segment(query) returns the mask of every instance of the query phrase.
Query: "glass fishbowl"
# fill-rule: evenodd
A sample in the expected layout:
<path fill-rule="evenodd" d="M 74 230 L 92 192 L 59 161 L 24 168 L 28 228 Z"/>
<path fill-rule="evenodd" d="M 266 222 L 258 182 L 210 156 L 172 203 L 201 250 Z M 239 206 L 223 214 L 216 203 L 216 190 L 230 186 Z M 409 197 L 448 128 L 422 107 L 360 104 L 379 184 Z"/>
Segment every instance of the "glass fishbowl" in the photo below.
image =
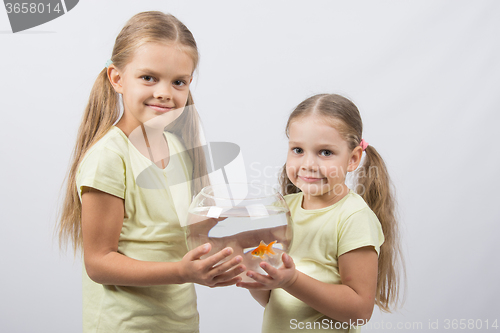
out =
<path fill-rule="evenodd" d="M 292 229 L 289 209 L 283 197 L 270 186 L 251 184 L 219 184 L 205 187 L 194 199 L 188 211 L 187 226 L 187 240 L 189 251 L 204 243 L 211 243 L 212 247 L 211 251 L 201 258 L 205 258 L 227 247 L 231 247 L 235 251 L 225 261 L 241 254 L 243 263 L 247 269 L 266 274 L 259 265 L 262 260 L 277 268 L 282 264 L 282 253 L 287 252 L 290 247 L 292 239 Z M 254 281 L 247 277 L 246 271 L 240 274 L 243 281 Z"/>

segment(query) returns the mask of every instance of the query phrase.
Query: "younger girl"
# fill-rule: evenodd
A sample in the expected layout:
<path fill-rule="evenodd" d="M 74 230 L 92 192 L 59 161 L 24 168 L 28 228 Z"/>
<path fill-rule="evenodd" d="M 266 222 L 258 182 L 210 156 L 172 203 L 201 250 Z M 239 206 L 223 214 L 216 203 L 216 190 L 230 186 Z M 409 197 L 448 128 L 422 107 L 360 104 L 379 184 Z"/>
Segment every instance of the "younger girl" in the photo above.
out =
<path fill-rule="evenodd" d="M 283 264 L 278 270 L 262 261 L 261 266 L 269 275 L 263 275 L 250 271 L 246 273 L 257 282 L 236 284 L 249 289 L 253 296 L 265 307 L 263 332 L 286 332 L 301 329 L 320 332 L 327 330 L 343 332 L 352 332 L 357 330 L 356 326 L 366 323 L 370 318 L 375 304 L 387 312 L 398 299 L 398 273 L 396 265 L 400 258 L 396 219 L 394 215 L 394 202 L 385 165 L 376 150 L 362 139 L 362 121 L 358 110 L 352 102 L 342 96 L 322 94 L 311 97 L 299 104 L 289 118 L 286 129 L 289 145 L 287 160 L 282 174 L 281 185 L 291 212 L 294 234 L 289 255 L 283 254 Z M 356 171 L 361 161 L 363 150 L 366 154 L 364 164 L 357 172 L 356 193 L 345 185 L 346 173 Z"/>
<path fill-rule="evenodd" d="M 186 149 L 200 147 L 198 120 L 189 88 L 198 59 L 196 43 L 190 31 L 175 17 L 158 12 L 145 12 L 136 15 L 129 20 L 116 39 L 111 59 L 94 84 L 79 132 L 72 166 L 69 172 L 66 196 L 59 226 L 61 240 L 72 239 L 75 249 L 83 248 L 84 260 L 83 285 L 83 332 L 198 332 L 198 320 L 195 291 L 192 282 L 213 286 L 231 285 L 240 280 L 236 276 L 244 270 L 238 256 L 222 264 L 216 264 L 232 253 L 232 249 L 227 248 L 203 260 L 199 258 L 210 251 L 210 245 L 206 244 L 188 252 L 184 232 L 180 222 L 188 207 L 193 194 L 206 184 L 206 169 L 201 149 Z M 119 93 L 123 104 L 123 115 L 119 118 Z"/>

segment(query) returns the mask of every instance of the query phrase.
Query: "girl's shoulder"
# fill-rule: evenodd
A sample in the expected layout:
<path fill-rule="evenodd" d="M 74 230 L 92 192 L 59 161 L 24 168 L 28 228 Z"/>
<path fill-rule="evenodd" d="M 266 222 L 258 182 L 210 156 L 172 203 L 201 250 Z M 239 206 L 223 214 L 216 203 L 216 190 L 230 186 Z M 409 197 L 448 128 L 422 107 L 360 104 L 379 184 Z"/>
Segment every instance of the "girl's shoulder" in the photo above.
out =
<path fill-rule="evenodd" d="M 80 199 L 83 187 L 91 187 L 121 198 L 125 198 L 126 182 L 126 165 L 128 145 L 128 140 L 124 133 L 116 127 L 112 127 L 104 136 L 89 149 L 80 163 L 78 169 L 76 176 L 76 183 Z"/>
<path fill-rule="evenodd" d="M 299 193 L 288 194 L 283 197 L 285 201 L 290 208 L 294 207 L 297 205 L 301 206 L 303 195 L 303 193 L 301 192 L 297 192 Z"/>
<path fill-rule="evenodd" d="M 367 209 L 371 209 L 369 207 L 363 198 L 357 193 L 352 190 L 351 189 L 344 199 L 343 200 L 343 205 L 341 205 L 346 207 L 344 208 L 349 208 L 349 210 L 356 211 Z"/>
<path fill-rule="evenodd" d="M 355 217 L 368 218 L 366 217 L 377 219 L 376 216 L 368 205 L 362 197 L 357 193 L 351 190 L 349 192 L 342 200 L 335 204 L 331 208 L 336 211 L 341 220 L 349 219 Z"/>
<path fill-rule="evenodd" d="M 91 154 L 96 151 L 109 150 L 113 151 L 120 155 L 127 153 L 129 146 L 129 142 L 127 137 L 118 127 L 112 126 L 106 134 L 88 150 L 87 155 Z"/>
<path fill-rule="evenodd" d="M 84 169 L 89 167 L 93 169 L 100 165 L 102 166 L 107 165 L 115 167 L 116 166 L 122 167 L 129 153 L 128 139 L 122 131 L 113 125 L 108 132 L 98 141 L 87 150 L 79 165 L 79 170 L 78 174 Z"/>

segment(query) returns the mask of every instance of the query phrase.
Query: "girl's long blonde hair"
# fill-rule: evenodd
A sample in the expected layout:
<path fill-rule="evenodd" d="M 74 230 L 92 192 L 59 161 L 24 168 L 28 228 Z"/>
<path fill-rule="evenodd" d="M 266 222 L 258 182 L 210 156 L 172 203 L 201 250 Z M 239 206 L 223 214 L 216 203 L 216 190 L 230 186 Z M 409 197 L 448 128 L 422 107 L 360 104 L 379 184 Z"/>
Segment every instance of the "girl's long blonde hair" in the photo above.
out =
<path fill-rule="evenodd" d="M 376 304 L 384 311 L 389 312 L 399 304 L 400 299 L 400 283 L 404 274 L 404 263 L 400 243 L 400 239 L 395 209 L 395 200 L 391 183 L 385 163 L 375 148 L 369 144 L 365 151 L 366 155 L 363 163 L 356 171 L 356 184 L 355 189 L 363 198 L 376 215 L 381 223 L 385 239 L 380 251 L 378 266 L 378 274 L 376 298 Z M 336 128 L 347 142 L 351 151 L 361 144 L 363 127 L 361 117 L 358 109 L 351 101 L 344 97 L 334 94 L 320 94 L 311 97 L 299 104 L 291 114 L 286 126 L 286 133 L 288 137 L 290 124 L 298 119 L 312 114 L 320 116 L 331 121 L 331 125 Z M 291 181 L 286 174 L 286 164 L 281 171 L 280 184 L 283 195 L 301 192 Z"/>
<path fill-rule="evenodd" d="M 82 247 L 81 213 L 81 204 L 76 185 L 76 176 L 79 165 L 89 148 L 102 138 L 119 119 L 119 97 L 109 81 L 106 67 L 99 74 L 92 88 L 90 95 L 77 136 L 77 141 L 73 152 L 71 165 L 66 178 L 66 193 L 58 221 L 58 228 L 60 244 L 64 245 L 70 240 L 72 244 L 75 252 Z M 112 54 L 111 61 L 116 68 L 123 69 L 129 63 L 138 47 L 147 43 L 174 43 L 191 56 L 196 69 L 199 57 L 195 39 L 187 27 L 174 16 L 156 11 L 138 13 L 126 23 L 116 39 Z M 185 109 L 181 116 L 166 128 L 178 136 L 187 148 L 187 152 L 193 162 L 193 193 L 197 193 L 207 184 L 206 167 L 203 149 L 193 149 L 201 146 L 199 122 L 198 115 L 193 106 Z M 189 94 L 186 106 L 195 104 L 190 92 Z"/>

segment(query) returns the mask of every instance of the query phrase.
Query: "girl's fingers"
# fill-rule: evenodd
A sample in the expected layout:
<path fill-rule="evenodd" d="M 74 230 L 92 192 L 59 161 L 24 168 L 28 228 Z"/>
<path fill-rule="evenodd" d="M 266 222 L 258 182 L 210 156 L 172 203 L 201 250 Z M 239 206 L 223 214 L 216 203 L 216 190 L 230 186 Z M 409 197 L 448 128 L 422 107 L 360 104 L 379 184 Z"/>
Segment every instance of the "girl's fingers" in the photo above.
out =
<path fill-rule="evenodd" d="M 279 269 L 277 269 L 271 265 L 265 262 L 261 262 L 260 265 L 261 268 L 271 276 L 275 276 L 277 274 L 278 270 Z"/>
<path fill-rule="evenodd" d="M 263 289 L 267 288 L 262 284 L 257 282 L 239 282 L 235 285 L 238 287 L 249 289 Z"/>
<path fill-rule="evenodd" d="M 211 246 L 210 242 L 205 244 L 201 245 L 190 251 L 186 254 L 186 259 L 188 259 L 190 261 L 196 260 L 202 258 L 200 257 L 210 252 Z"/>
<path fill-rule="evenodd" d="M 284 265 L 285 268 L 290 268 L 294 267 L 294 263 L 293 260 L 288 254 L 284 253 L 283 253 L 282 257 L 282 261 Z"/>
<path fill-rule="evenodd" d="M 222 260 L 233 253 L 233 249 L 229 247 L 226 248 L 220 251 L 205 259 L 204 260 L 207 267 L 210 267 L 214 266 Z"/>
<path fill-rule="evenodd" d="M 215 276 L 225 272 L 232 268 L 234 268 L 234 270 L 239 269 L 240 269 L 240 273 L 244 271 L 245 267 L 242 265 L 238 267 L 235 267 L 234 266 L 238 265 L 242 261 L 242 257 L 241 256 L 237 256 L 233 258 L 214 267 L 213 266 L 212 272 Z"/>
<path fill-rule="evenodd" d="M 241 279 L 242 278 L 237 276 L 242 273 L 245 269 L 244 270 L 244 266 L 239 266 L 241 267 L 236 267 L 236 268 L 229 271 L 223 273 L 214 277 L 213 281 L 214 281 L 216 286 L 223 285 L 227 282 L 231 283 L 227 285 L 233 284 L 240 281 Z M 235 282 L 230 282 L 230 281 L 234 280 Z"/>
<path fill-rule="evenodd" d="M 272 281 L 272 277 L 260 274 L 252 271 L 248 271 L 247 274 L 247 276 L 251 278 L 257 282 L 261 284 L 267 285 L 268 283 Z"/>
<path fill-rule="evenodd" d="M 213 287 L 221 287 L 233 285 L 239 283 L 241 281 L 241 277 L 235 277 L 231 279 L 223 282 L 219 282 L 214 285 Z"/>

